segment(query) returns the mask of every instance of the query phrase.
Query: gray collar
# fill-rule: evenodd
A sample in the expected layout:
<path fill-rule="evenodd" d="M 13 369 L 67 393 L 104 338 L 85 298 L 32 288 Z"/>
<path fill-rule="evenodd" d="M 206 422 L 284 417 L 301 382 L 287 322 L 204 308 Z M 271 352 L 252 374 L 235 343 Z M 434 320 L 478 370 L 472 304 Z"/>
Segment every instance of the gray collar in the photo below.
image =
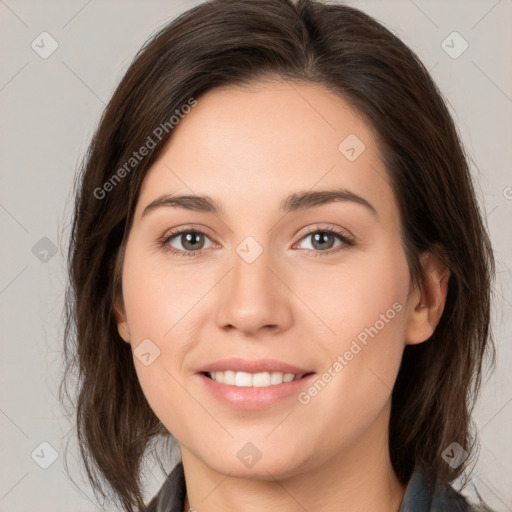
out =
<path fill-rule="evenodd" d="M 416 467 L 407 485 L 405 494 L 400 508 L 398 512 L 470 512 L 471 508 L 464 497 L 450 486 L 444 486 L 434 489 L 433 485 L 429 482 L 421 468 Z"/>

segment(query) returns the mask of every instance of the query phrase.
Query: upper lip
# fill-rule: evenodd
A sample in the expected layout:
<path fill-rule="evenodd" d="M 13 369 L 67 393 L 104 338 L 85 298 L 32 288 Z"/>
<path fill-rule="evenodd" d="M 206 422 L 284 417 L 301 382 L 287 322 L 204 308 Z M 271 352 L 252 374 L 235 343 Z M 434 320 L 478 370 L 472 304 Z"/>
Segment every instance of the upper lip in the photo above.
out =
<path fill-rule="evenodd" d="M 312 373 L 312 370 L 301 368 L 278 360 L 270 359 L 263 359 L 251 360 L 233 357 L 216 361 L 205 365 L 198 369 L 198 373 L 212 372 L 229 370 L 246 372 L 250 373 L 271 372 L 276 372 L 300 374 Z"/>

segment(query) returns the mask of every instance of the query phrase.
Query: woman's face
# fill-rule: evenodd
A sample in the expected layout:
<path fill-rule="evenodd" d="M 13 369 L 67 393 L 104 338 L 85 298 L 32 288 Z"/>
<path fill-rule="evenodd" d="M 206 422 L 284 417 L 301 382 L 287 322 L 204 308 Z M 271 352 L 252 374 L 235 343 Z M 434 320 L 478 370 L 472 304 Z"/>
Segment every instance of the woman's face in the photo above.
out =
<path fill-rule="evenodd" d="M 318 85 L 272 82 L 247 89 L 223 88 L 206 93 L 173 130 L 172 138 L 144 179 L 127 243 L 122 273 L 123 303 L 118 325 L 121 336 L 131 344 L 138 378 L 151 408 L 185 451 L 216 471 L 257 478 L 280 477 L 315 468 L 333 458 L 354 459 L 386 442 L 391 393 L 405 344 L 422 341 L 407 339 L 418 296 L 412 288 L 400 233 L 399 210 L 370 128 L 342 99 Z M 158 199 L 183 196 L 208 196 L 212 203 L 196 199 L 147 207 Z M 339 193 L 338 199 L 327 201 L 319 192 Z M 209 371 L 223 372 L 216 381 L 204 374 Z M 189 232 L 170 237 L 178 228 Z"/>

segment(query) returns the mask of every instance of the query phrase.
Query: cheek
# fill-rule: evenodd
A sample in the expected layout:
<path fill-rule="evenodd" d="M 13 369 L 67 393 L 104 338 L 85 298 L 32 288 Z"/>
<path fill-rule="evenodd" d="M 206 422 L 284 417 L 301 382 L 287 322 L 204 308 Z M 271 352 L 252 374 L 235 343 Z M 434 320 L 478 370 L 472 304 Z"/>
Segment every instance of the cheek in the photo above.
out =
<path fill-rule="evenodd" d="M 123 270 L 123 294 L 129 327 L 136 344 L 146 338 L 158 340 L 167 344 L 176 330 L 180 328 L 187 320 L 186 316 L 192 309 L 204 291 L 200 290 L 205 286 L 200 285 L 201 281 L 194 279 L 193 271 L 188 271 L 189 278 L 183 278 L 188 274 L 183 271 L 184 267 L 165 265 L 165 259 L 159 258 L 154 255 L 148 255 L 134 247 L 131 252 L 127 248 Z"/>
<path fill-rule="evenodd" d="M 131 252 L 127 246 L 123 268 L 123 296 L 131 337 L 134 365 L 141 388 L 148 403 L 156 415 L 168 429 L 172 426 L 172 432 L 179 437 L 185 435 L 190 406 L 190 397 L 184 390 L 180 373 L 183 359 L 187 351 L 187 341 L 182 329 L 186 325 L 191 308 L 193 287 L 185 285 L 176 273 L 152 264 L 147 255 L 133 247 Z M 145 352 L 150 354 L 148 358 L 141 357 Z"/>
<path fill-rule="evenodd" d="M 375 405 L 387 400 L 396 379 L 404 347 L 406 305 L 409 287 L 409 272 L 407 262 L 402 251 L 383 248 L 362 257 L 358 261 L 330 272 L 324 276 L 315 276 L 314 286 L 303 286 L 299 293 L 321 319 L 320 327 L 323 334 L 320 340 L 321 352 L 327 356 L 326 364 L 337 376 L 331 390 L 334 394 L 331 398 L 336 401 L 336 393 L 343 393 L 351 408 L 358 410 L 375 401 Z M 337 365 L 338 373 L 332 366 L 336 361 L 343 366 Z"/>
<path fill-rule="evenodd" d="M 355 338 L 361 333 L 360 339 L 364 339 L 365 329 L 375 325 L 381 335 L 402 332 L 404 315 L 399 313 L 404 311 L 409 289 L 409 272 L 407 262 L 402 251 L 386 248 L 376 248 L 373 252 L 355 254 L 347 263 L 323 269 L 315 274 L 314 280 L 298 278 L 293 286 L 305 304 L 315 313 L 321 324 L 321 328 L 334 348 L 342 348 L 345 343 Z"/>

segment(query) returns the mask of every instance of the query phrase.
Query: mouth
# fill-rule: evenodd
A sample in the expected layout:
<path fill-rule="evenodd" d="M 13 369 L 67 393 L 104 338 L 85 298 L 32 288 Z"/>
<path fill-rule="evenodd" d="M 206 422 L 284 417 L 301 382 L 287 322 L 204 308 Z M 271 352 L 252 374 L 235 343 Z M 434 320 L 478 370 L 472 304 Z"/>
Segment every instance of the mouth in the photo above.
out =
<path fill-rule="evenodd" d="M 314 373 L 314 372 L 296 374 L 292 373 L 286 373 L 277 371 L 253 373 L 230 370 L 225 371 L 207 372 L 200 372 L 206 377 L 216 382 L 237 387 L 252 387 L 263 388 L 275 386 L 294 381 L 300 380 Z"/>
<path fill-rule="evenodd" d="M 201 367 L 196 369 L 196 375 L 199 379 L 198 383 L 202 390 L 209 395 L 215 397 L 220 403 L 239 410 L 254 411 L 274 407 L 286 400 L 291 400 L 306 387 L 310 385 L 316 374 L 310 366 L 300 366 L 281 360 L 265 358 L 261 359 L 248 359 L 240 357 L 232 357 L 208 363 Z"/>
<path fill-rule="evenodd" d="M 235 409 L 247 411 L 259 411 L 276 407 L 286 400 L 295 400 L 291 403 L 298 403 L 294 398 L 305 388 L 310 385 L 316 374 L 315 372 L 301 373 L 288 373 L 273 371 L 253 373 L 230 370 L 201 372 L 196 374 L 199 378 L 205 392 L 214 397 L 221 403 Z"/>

